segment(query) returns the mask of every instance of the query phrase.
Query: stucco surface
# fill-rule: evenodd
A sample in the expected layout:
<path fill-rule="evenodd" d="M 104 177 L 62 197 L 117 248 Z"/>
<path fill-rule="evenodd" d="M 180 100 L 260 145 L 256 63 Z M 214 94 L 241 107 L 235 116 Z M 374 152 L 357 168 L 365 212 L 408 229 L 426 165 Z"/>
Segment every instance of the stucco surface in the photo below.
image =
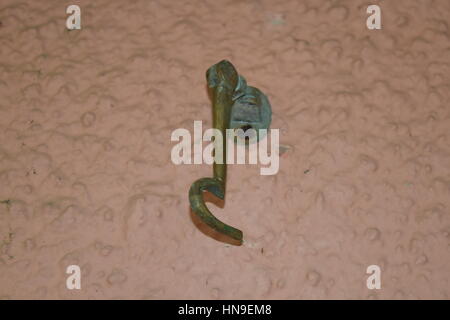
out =
<path fill-rule="evenodd" d="M 132 299 L 200 298 L 209 299 L 294 299 L 449 298 L 450 236 L 450 1 L 436 1 L 323 1 L 258 1 L 32 1 L 0 0 L 0 271 L 0 297 L 15 299 Z M 237 246 L 221 241 L 194 218 L 189 209 L 188 190 L 194 180 L 212 174 L 210 165 L 174 165 L 170 159 L 172 131 L 177 128 L 193 129 L 193 120 L 204 120 L 204 128 L 211 127 L 211 106 L 205 87 L 205 69 L 223 59 L 229 59 L 252 85 L 267 93 L 273 108 L 272 128 L 279 128 L 283 152 L 278 175 L 260 176 L 258 165 L 229 165 L 227 198 L 223 210 L 209 205 L 216 216 L 244 231 L 244 246 Z M 81 30 L 66 31 L 66 9 L 71 3 L 81 6 Z M 371 4 L 381 5 L 382 30 L 366 29 L 366 7 Z M 66 289 L 66 267 L 73 264 L 81 266 L 81 290 Z M 381 266 L 381 290 L 368 290 L 366 268 L 372 264 Z"/>

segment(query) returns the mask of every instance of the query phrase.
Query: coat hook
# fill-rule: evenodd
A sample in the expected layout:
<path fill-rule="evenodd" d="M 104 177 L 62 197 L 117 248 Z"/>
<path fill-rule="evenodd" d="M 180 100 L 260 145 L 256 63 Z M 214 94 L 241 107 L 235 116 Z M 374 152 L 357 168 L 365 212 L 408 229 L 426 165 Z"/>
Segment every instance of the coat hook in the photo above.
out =
<path fill-rule="evenodd" d="M 257 129 L 268 129 L 271 121 L 271 107 L 267 98 L 261 91 L 253 87 L 247 86 L 245 79 L 239 75 L 234 67 L 230 62 L 224 60 L 209 68 L 206 74 L 208 86 L 212 93 L 213 113 L 213 127 L 220 131 L 225 140 L 227 129 L 241 129 L 245 131 L 252 129 L 256 129 L 256 137 L 244 138 L 246 142 L 259 140 L 263 137 Z M 226 165 L 226 142 L 221 144 L 223 149 L 222 156 L 223 161 L 213 163 L 213 178 L 200 178 L 192 184 L 189 191 L 189 200 L 192 211 L 205 223 L 220 233 L 228 236 L 242 244 L 243 238 L 242 231 L 222 222 L 213 215 L 206 206 L 203 196 L 203 191 L 208 191 L 221 200 L 225 200 L 227 166 Z M 220 146 L 215 144 L 215 150 Z"/>

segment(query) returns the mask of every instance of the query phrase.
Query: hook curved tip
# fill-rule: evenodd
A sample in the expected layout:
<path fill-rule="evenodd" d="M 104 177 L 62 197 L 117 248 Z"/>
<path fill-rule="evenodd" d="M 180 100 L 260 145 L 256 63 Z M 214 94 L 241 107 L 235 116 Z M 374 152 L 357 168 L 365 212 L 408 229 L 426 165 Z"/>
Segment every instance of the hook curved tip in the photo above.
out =
<path fill-rule="evenodd" d="M 242 231 L 224 223 L 215 217 L 206 206 L 203 196 L 203 191 L 206 190 L 210 192 L 220 199 L 224 200 L 224 189 L 223 182 L 214 178 L 203 178 L 194 182 L 191 186 L 189 192 L 189 200 L 192 211 L 206 224 L 220 233 L 226 235 L 239 242 L 240 246 L 243 242 L 243 235 Z"/>

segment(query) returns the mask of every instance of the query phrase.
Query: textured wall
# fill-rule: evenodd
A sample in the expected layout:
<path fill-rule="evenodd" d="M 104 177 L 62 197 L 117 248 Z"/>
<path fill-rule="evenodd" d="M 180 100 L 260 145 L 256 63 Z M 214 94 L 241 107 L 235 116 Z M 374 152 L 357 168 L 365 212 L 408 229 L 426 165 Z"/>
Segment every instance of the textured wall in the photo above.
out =
<path fill-rule="evenodd" d="M 32 1 L 0 0 L 0 296 L 7 298 L 109 298 L 272 298 L 277 299 L 348 298 L 449 298 L 450 236 L 450 64 L 449 1 L 269 0 L 235 1 Z M 243 230 L 246 242 L 240 248 L 217 240 L 190 213 L 187 192 L 192 181 L 211 174 L 210 165 L 174 165 L 170 160 L 172 130 L 182 127 L 192 130 L 194 120 L 205 120 L 205 126 L 211 126 L 211 109 L 205 86 L 205 69 L 222 59 L 229 59 L 250 83 L 266 92 L 274 109 L 272 127 L 281 129 L 280 141 L 288 151 L 282 155 L 280 171 L 276 176 L 259 176 L 259 166 L 229 166 L 227 201 L 224 209 L 211 208 L 220 219 Z M 82 11 L 82 30 L 68 32 L 65 27 L 67 5 L 79 4 Z M 383 30 L 366 29 L 367 5 L 380 4 Z M 66 290 L 67 265 L 81 265 L 82 290 Z M 366 268 L 373 263 L 382 267 L 382 290 L 368 290 Z"/>

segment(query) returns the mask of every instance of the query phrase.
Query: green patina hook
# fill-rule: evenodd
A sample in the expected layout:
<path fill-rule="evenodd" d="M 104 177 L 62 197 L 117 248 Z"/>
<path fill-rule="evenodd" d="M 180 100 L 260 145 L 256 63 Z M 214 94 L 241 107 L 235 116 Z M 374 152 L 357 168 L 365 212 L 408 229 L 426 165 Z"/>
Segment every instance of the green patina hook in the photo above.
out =
<path fill-rule="evenodd" d="M 247 86 L 245 79 L 239 75 L 234 67 L 230 62 L 224 60 L 209 68 L 206 74 L 208 86 L 212 93 L 213 113 L 213 127 L 222 133 L 222 137 L 226 137 L 226 129 L 243 129 L 244 131 L 252 128 L 256 130 L 261 129 L 268 129 L 271 121 L 271 108 L 267 98 L 261 91 L 253 87 Z M 189 192 L 189 200 L 192 211 L 204 222 L 215 230 L 236 240 L 242 245 L 243 235 L 242 231 L 222 222 L 213 215 L 206 206 L 203 196 L 203 191 L 208 191 L 221 200 L 225 200 L 226 180 L 227 167 L 226 164 L 226 143 L 222 143 L 223 150 L 222 155 L 223 161 L 213 163 L 213 178 L 202 178 L 194 182 L 191 186 Z M 259 131 L 257 131 L 256 141 L 260 139 Z M 215 149 L 219 146 L 215 144 Z"/>

